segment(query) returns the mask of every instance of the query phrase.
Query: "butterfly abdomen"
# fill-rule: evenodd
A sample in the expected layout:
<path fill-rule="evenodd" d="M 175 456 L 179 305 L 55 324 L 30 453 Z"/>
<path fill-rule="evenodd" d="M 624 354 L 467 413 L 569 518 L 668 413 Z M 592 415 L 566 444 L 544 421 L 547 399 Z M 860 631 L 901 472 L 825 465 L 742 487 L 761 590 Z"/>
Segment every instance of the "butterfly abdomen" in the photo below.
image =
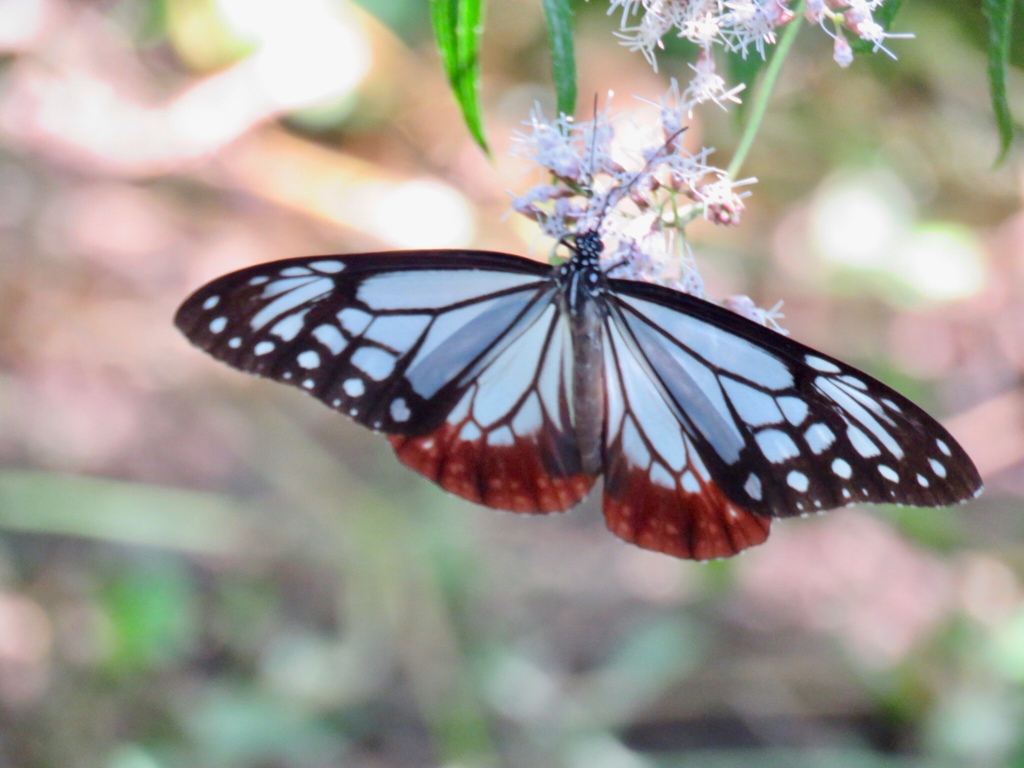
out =
<path fill-rule="evenodd" d="M 605 384 L 603 342 L 603 315 L 598 295 L 592 286 L 602 279 L 597 269 L 579 264 L 575 258 L 562 273 L 563 285 L 562 299 L 563 309 L 570 322 L 572 342 L 572 420 L 584 471 L 598 476 L 603 470 L 604 455 Z M 598 275 L 596 280 L 589 279 L 589 275 Z"/>

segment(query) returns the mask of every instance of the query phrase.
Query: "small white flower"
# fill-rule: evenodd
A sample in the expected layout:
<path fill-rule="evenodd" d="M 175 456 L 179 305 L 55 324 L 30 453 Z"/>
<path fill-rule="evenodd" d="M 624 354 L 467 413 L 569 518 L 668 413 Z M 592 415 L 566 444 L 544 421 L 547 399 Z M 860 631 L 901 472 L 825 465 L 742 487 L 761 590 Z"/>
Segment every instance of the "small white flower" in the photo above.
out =
<path fill-rule="evenodd" d="M 756 178 L 751 178 L 734 181 L 724 172 L 714 181 L 698 186 L 694 190 L 694 196 L 704 204 L 704 218 L 717 224 L 732 225 L 738 224 L 745 206 L 742 200 L 750 195 L 750 191 L 736 192 L 737 187 L 744 186 L 756 183 Z"/>
<path fill-rule="evenodd" d="M 722 306 L 752 321 L 784 335 L 789 334 L 777 321 L 785 316 L 781 311 L 784 302 L 779 301 L 771 309 L 764 309 L 757 306 L 751 298 L 745 295 L 737 295 L 728 297 L 722 301 Z"/>
<path fill-rule="evenodd" d="M 662 39 L 673 30 L 700 47 L 702 56 L 709 56 L 716 45 L 745 56 L 752 47 L 763 59 L 766 55 L 766 46 L 776 44 L 778 28 L 793 21 L 795 15 L 789 7 L 791 0 L 611 0 L 609 12 L 622 8 L 621 27 L 617 35 L 631 50 L 641 52 L 657 71 L 656 52 L 663 48 Z M 884 45 L 885 39 L 912 38 L 912 34 L 887 33 L 873 17 L 885 0 L 806 0 L 803 17 L 836 39 L 834 59 L 846 67 L 848 44 L 839 41 L 843 29 L 871 43 L 874 51 L 882 51 L 895 59 L 895 54 Z M 698 92 L 706 92 L 707 86 L 696 82 L 705 75 L 697 66 L 693 83 L 686 89 L 692 98 Z M 723 101 L 734 101 L 735 91 L 726 91 L 723 82 L 719 98 L 704 98 L 723 106 Z"/>
<path fill-rule="evenodd" d="M 847 68 L 852 64 L 854 56 L 853 51 L 849 43 L 841 33 L 834 35 L 833 58 L 838 65 L 843 68 Z"/>
<path fill-rule="evenodd" d="M 688 116 L 692 118 L 694 107 L 707 102 L 713 102 L 724 110 L 728 110 L 725 102 L 742 103 L 738 95 L 746 86 L 742 84 L 727 90 L 725 80 L 717 72 L 713 57 L 710 51 L 705 48 L 698 57 L 697 65 L 689 65 L 695 74 L 679 100 L 686 109 Z"/>

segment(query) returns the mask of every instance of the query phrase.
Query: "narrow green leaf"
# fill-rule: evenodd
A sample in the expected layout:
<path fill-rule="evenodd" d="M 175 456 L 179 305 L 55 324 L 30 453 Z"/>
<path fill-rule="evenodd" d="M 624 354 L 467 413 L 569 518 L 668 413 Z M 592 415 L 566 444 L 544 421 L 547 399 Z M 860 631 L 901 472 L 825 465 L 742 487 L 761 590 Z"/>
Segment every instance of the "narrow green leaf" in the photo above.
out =
<path fill-rule="evenodd" d="M 0 530 L 82 537 L 120 543 L 199 553 L 230 554 L 244 550 L 248 537 L 243 511 L 228 499 L 214 494 L 93 477 L 11 470 L 0 471 Z"/>
<path fill-rule="evenodd" d="M 1006 91 L 1006 77 L 1010 54 L 1013 16 L 1013 0 L 983 0 L 983 10 L 989 25 L 988 66 L 991 99 L 1000 138 L 1000 150 L 995 162 L 997 166 L 1005 159 L 1013 138 L 1013 124 Z"/>
<path fill-rule="evenodd" d="M 488 149 L 484 134 L 478 96 L 479 90 L 479 47 L 483 24 L 483 0 L 431 0 L 431 16 L 436 42 L 446 74 L 467 126 L 479 146 L 487 153 Z"/>
<path fill-rule="evenodd" d="M 570 115 L 574 114 L 577 92 L 573 37 L 572 12 L 570 0 L 542 0 L 547 26 L 552 58 L 552 74 L 557 96 L 557 106 L 560 113 Z"/>

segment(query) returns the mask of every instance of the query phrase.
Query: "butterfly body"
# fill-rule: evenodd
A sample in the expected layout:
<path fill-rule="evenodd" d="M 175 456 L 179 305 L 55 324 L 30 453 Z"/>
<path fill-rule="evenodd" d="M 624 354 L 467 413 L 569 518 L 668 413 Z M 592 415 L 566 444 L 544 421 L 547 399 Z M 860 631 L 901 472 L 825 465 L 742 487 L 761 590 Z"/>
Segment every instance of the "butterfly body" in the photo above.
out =
<path fill-rule="evenodd" d="M 965 501 L 980 491 L 980 479 L 969 458 L 943 427 L 904 397 L 855 369 L 709 302 L 657 285 L 614 279 L 600 269 L 601 241 L 595 232 L 577 236 L 571 259 L 557 268 L 507 254 L 473 251 L 422 251 L 300 258 L 260 265 L 218 279 L 199 290 L 180 307 L 175 324 L 199 347 L 236 368 L 298 387 L 367 427 L 387 434 L 400 461 L 452 493 L 491 507 L 529 513 L 562 511 L 584 499 L 599 476 L 604 478 L 603 505 L 608 527 L 619 537 L 649 549 L 698 560 L 728 556 L 767 539 L 771 519 L 857 503 L 886 502 L 935 506 Z"/>

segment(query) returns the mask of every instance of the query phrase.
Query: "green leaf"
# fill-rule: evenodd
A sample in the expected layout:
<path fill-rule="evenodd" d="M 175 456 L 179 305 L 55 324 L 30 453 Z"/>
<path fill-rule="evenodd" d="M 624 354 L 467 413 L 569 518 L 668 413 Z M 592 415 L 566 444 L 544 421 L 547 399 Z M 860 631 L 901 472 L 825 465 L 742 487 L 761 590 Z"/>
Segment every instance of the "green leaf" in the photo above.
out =
<path fill-rule="evenodd" d="M 570 115 L 574 114 L 577 93 L 573 38 L 572 15 L 570 0 L 542 0 L 547 26 L 552 58 L 552 74 L 557 96 L 557 106 L 560 113 Z"/>
<path fill-rule="evenodd" d="M 1010 147 L 1013 136 L 1013 124 L 1006 91 L 1006 77 L 1010 54 L 1013 16 L 1013 0 L 983 0 L 983 10 L 989 25 L 988 68 L 991 100 L 1000 136 L 1000 149 L 994 165 L 1002 164 Z"/>
<path fill-rule="evenodd" d="M 467 126 L 476 142 L 485 152 L 489 152 L 483 130 L 479 102 L 479 47 L 483 24 L 483 0 L 431 0 L 431 15 L 436 41 L 448 79 Z"/>

